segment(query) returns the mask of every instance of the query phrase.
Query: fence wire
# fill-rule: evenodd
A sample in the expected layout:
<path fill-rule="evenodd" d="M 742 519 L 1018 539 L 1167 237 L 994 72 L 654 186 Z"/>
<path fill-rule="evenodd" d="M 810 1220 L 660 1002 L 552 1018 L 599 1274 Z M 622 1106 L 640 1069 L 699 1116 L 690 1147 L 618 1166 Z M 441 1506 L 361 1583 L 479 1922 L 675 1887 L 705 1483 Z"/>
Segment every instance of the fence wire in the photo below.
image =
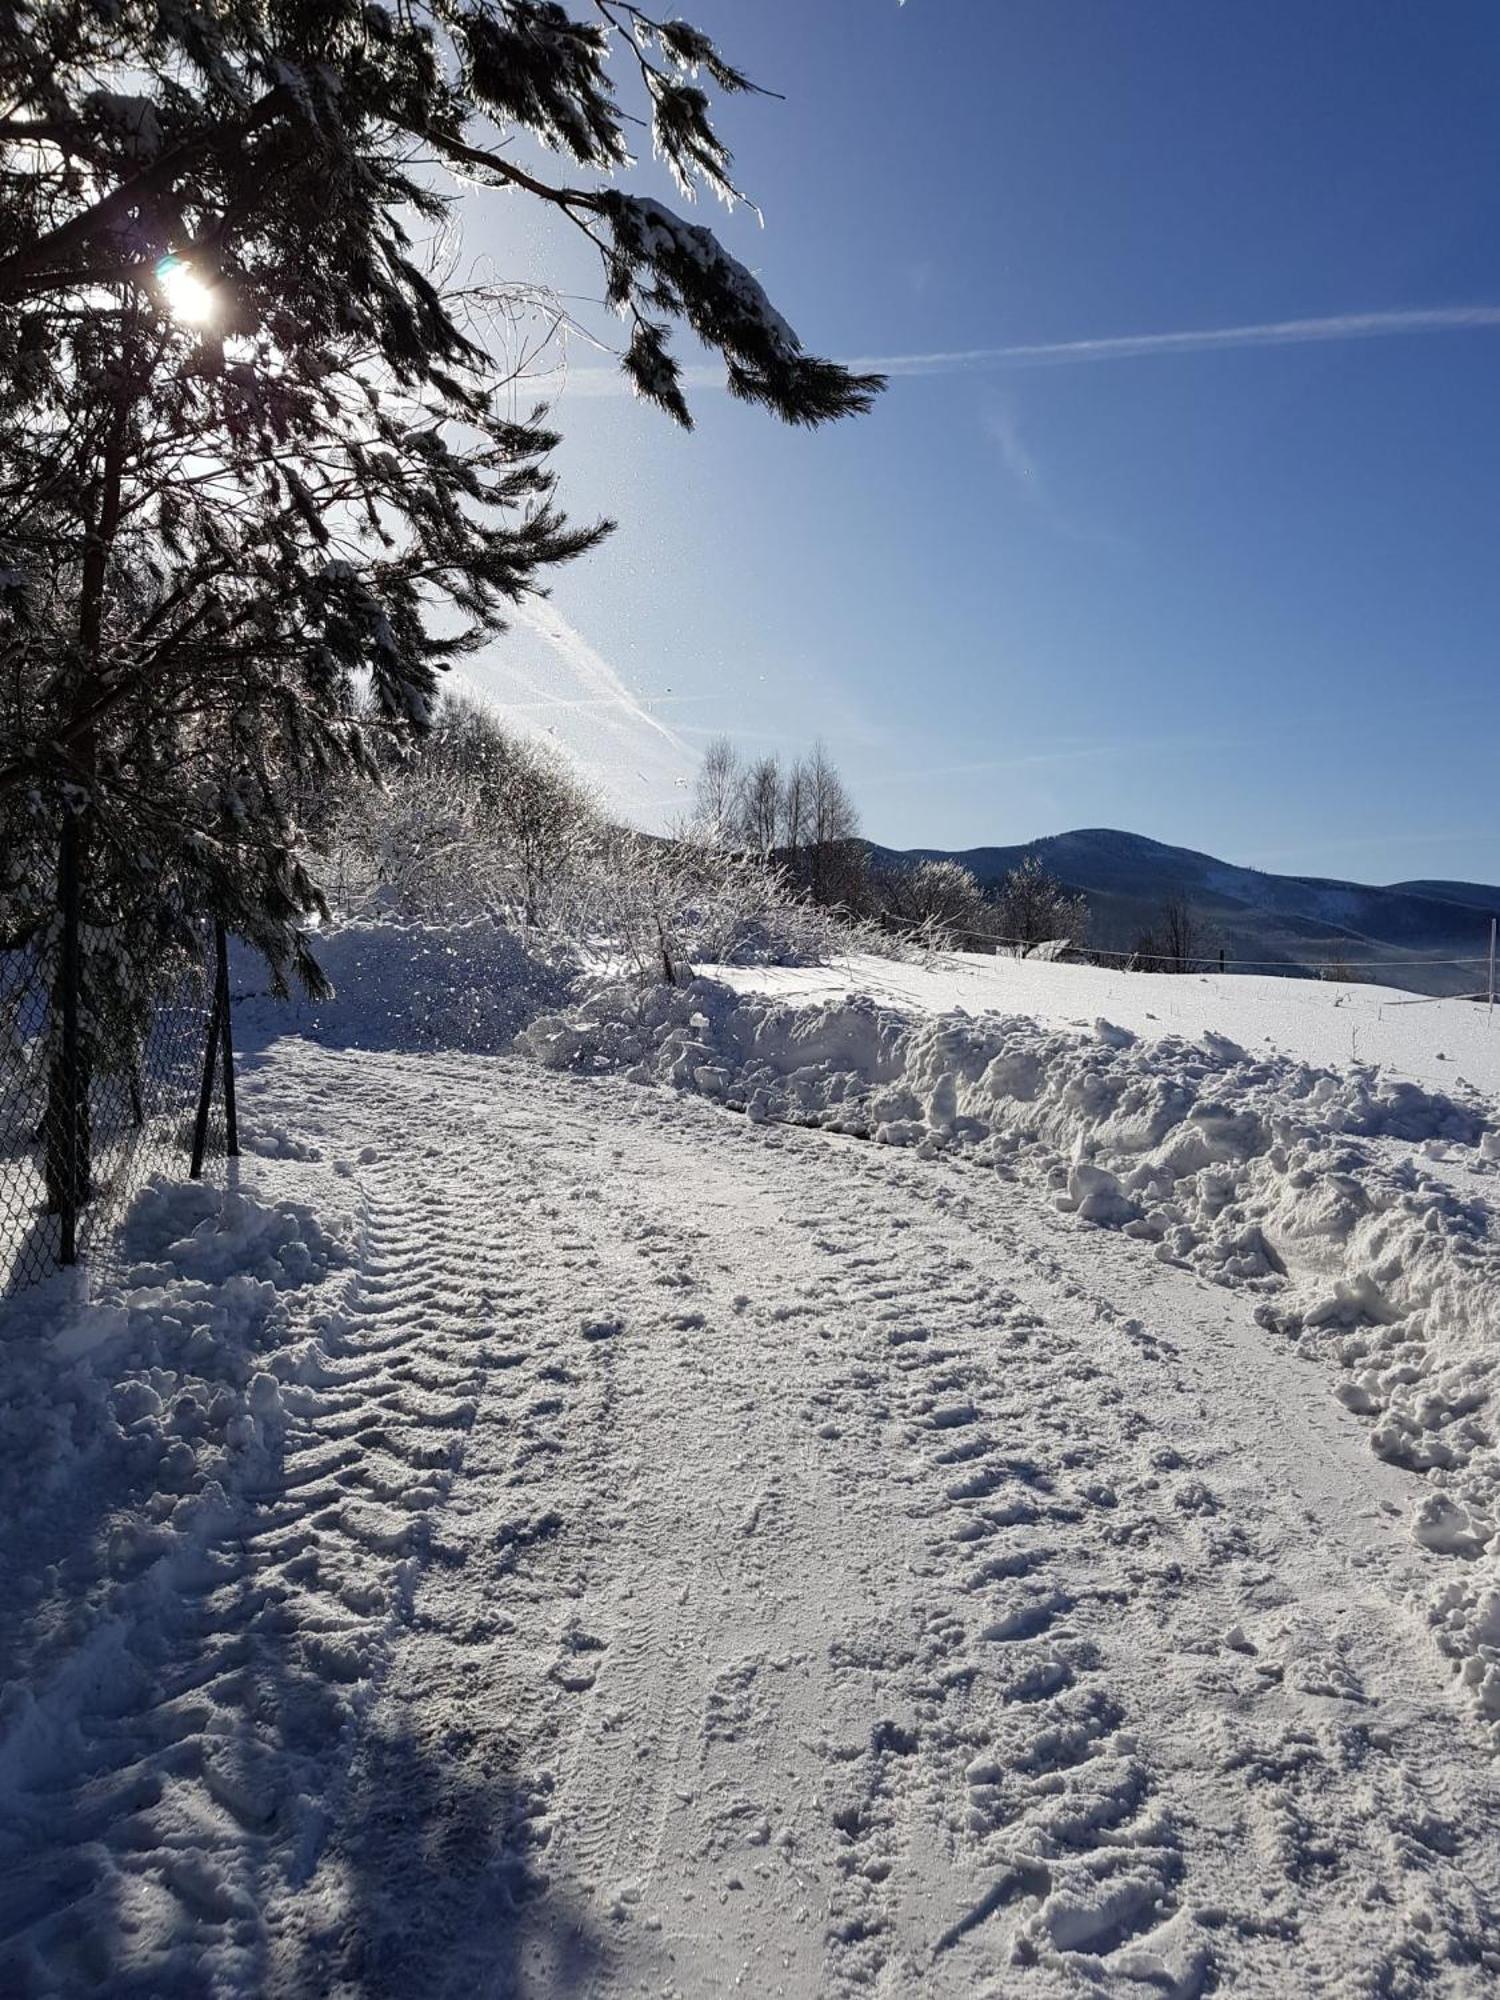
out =
<path fill-rule="evenodd" d="M 168 986 L 113 988 L 107 1001 L 83 999 L 79 1038 L 84 1052 L 69 1090 L 65 1057 L 63 954 L 40 943 L 0 952 L 0 1298 L 37 1283 L 63 1263 L 85 1258 L 96 1270 L 119 1264 L 124 1250 L 122 1224 L 132 1197 L 154 1172 L 186 1173 L 191 1154 L 218 968 L 213 929 L 205 925 L 197 958 Z M 211 1157 L 225 1151 L 223 1100 L 217 1074 L 208 1112 L 206 1153 Z"/>

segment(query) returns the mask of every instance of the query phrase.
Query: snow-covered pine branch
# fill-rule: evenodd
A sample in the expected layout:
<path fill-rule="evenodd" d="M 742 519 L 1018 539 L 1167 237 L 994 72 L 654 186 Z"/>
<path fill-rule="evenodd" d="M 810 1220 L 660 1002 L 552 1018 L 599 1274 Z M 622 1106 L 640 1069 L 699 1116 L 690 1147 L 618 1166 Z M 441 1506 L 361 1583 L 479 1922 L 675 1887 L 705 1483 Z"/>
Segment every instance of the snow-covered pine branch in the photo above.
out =
<path fill-rule="evenodd" d="M 450 280 L 464 188 L 480 181 L 567 215 L 592 241 L 630 332 L 624 366 L 640 388 L 685 421 L 669 331 L 676 320 L 723 354 L 732 389 L 801 424 L 864 409 L 878 384 L 807 355 L 755 279 L 706 229 L 609 183 L 629 166 L 633 90 L 680 188 L 738 200 L 704 90 L 751 87 L 700 30 L 612 0 L 565 6 L 553 0 L 306 0 L 265 8 L 98 7 L 0 0 L 0 576 L 0 656 L 7 704 L 0 777 L 6 924 L 31 922 L 52 896 L 60 815 L 75 811 L 97 918 L 118 924 L 152 896 L 218 912 L 283 971 L 302 963 L 299 929 L 321 903 L 294 805 L 372 768 L 371 737 L 407 740 L 427 727 L 444 667 L 504 632 L 507 608 L 597 541 L 609 524 L 570 525 L 558 509 L 547 459 L 556 439 L 539 414 L 513 416 L 514 372 L 493 341 L 494 320 L 539 291 L 533 278 L 478 294 Z M 520 166 L 511 142 L 523 134 L 553 155 L 556 173 Z M 364 686 L 373 690 L 373 721 L 355 715 Z"/>

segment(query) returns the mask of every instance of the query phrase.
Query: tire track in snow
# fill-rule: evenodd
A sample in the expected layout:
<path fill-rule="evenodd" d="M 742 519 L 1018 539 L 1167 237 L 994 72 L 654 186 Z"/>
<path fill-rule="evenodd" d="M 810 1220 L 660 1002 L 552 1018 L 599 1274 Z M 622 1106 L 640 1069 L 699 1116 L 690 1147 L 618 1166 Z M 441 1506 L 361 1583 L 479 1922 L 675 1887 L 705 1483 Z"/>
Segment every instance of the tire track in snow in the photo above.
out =
<path fill-rule="evenodd" d="M 178 1817 L 136 1855 L 157 1916 L 128 1949 L 159 1983 L 174 1939 L 223 1993 L 336 1989 L 341 1996 L 750 1990 L 806 1994 L 1143 1992 L 1459 1996 L 1482 1991 L 1497 1914 L 1495 1787 L 1393 1593 L 1401 1542 L 1378 1517 L 1384 1478 L 1304 1420 L 1291 1378 L 1256 1387 L 1233 1331 L 1240 1305 L 1034 1204 L 998 1179 L 727 1119 L 709 1105 L 503 1063 L 286 1050 L 267 1068 L 294 1117 L 375 1143 L 364 1261 L 318 1367 L 286 1384 L 286 1463 L 213 1556 L 249 1603 L 237 1629 L 220 1599 L 172 1639 L 179 1705 L 151 1726 L 201 1744 L 226 1717 L 267 1743 L 316 1815 L 247 1827 L 155 1747 L 127 1701 L 125 1731 Z M 335 1725 L 294 1766 L 248 1670 L 291 1661 Z M 166 1877 L 190 1826 L 211 1870 Z M 103 1799 L 108 1838 L 132 1813 Z M 87 1883 L 52 1910 L 90 1907 Z M 329 1679 L 340 1656 L 364 1678 Z"/>
<path fill-rule="evenodd" d="M 1046 1275 L 1023 1289 L 1040 1292 L 1051 1313 L 1017 1308 L 1008 1345 L 1045 1350 L 1030 1396 L 999 1399 L 1014 1425 L 1032 1435 L 1058 1429 L 1066 1442 L 1035 1471 L 1061 1485 L 1062 1500 L 1028 1494 L 1028 1481 L 995 1480 L 997 1452 L 986 1450 L 944 1490 L 950 1504 L 974 1509 L 961 1541 L 1001 1545 L 982 1581 L 991 1584 L 1037 1571 L 1041 1533 L 1053 1517 L 1065 1533 L 1069 1566 L 1084 1558 L 1085 1586 L 1044 1603 L 1022 1591 L 1020 1607 L 990 1621 L 995 1639 L 1039 1658 L 1041 1682 L 1014 1690 L 1033 1699 L 1006 1703 L 1024 1724 L 1000 1734 L 1011 1797 L 980 1799 L 1006 1829 L 1013 1856 L 982 1895 L 943 1932 L 947 1950 L 978 1943 L 993 1918 L 1019 1905 L 1023 1915 L 1006 1942 L 1001 1961 L 1031 1960 L 1044 1977 L 1049 1963 L 1124 1985 L 1143 1977 L 1159 1988 L 1191 1991 L 1231 1960 L 1247 1990 L 1286 1992 L 1286 1952 L 1301 1949 L 1305 1966 L 1332 1991 L 1471 1990 L 1498 1905 L 1495 1860 L 1484 1829 L 1495 1826 L 1495 1796 L 1483 1764 L 1475 1767 L 1446 1812 L 1422 1805 L 1425 1753 L 1456 1727 L 1451 1702 L 1416 1649 L 1406 1670 L 1399 1642 L 1416 1631 L 1407 1608 L 1365 1587 L 1376 1617 L 1375 1631 L 1356 1634 L 1356 1650 L 1385 1656 L 1396 1639 L 1395 1682 L 1399 1702 L 1411 1686 L 1414 1712 L 1385 1713 L 1374 1729 L 1327 1705 L 1359 1698 L 1353 1685 L 1312 1667 L 1310 1684 L 1279 1705 L 1265 1701 L 1290 1678 L 1281 1659 L 1260 1657 L 1244 1673 L 1223 1675 L 1216 1662 L 1227 1659 L 1237 1672 L 1245 1656 L 1225 1643 L 1235 1615 L 1270 1571 L 1274 1582 L 1261 1596 L 1275 1610 L 1274 1566 L 1287 1555 L 1287 1520 L 1276 1518 L 1278 1494 L 1235 1492 L 1232 1507 L 1253 1523 L 1258 1507 L 1274 1532 L 1261 1550 L 1193 1467 L 1224 1455 L 1199 1379 L 1186 1370 L 1171 1381 L 1167 1413 L 1196 1433 L 1193 1459 L 1155 1435 L 1162 1390 L 1151 1378 L 1172 1365 L 1172 1341 L 1061 1272 L 1046 1242 L 1050 1234 L 1079 1246 L 1077 1224 L 1026 1228 L 1022 1208 L 1018 1264 Z M 1225 1907 L 1220 1893 L 1237 1866 L 1237 1842 L 1263 1812 L 1266 1793 L 1241 1749 L 1252 1719 L 1269 1707 L 1273 1740 L 1311 1736 L 1325 1794 L 1318 1810 L 1336 1823 L 1345 1861 L 1328 1882 L 1271 1880 L 1276 1909 L 1267 1914 L 1255 1893 Z M 1110 1660 L 1100 1635 L 1133 1662 L 1125 1692 L 1139 1700 L 1141 1658 L 1206 1657 L 1205 1685 L 1222 1745 L 1190 1745 L 1214 1794 L 1213 1822 L 1200 1822 L 1172 1765 L 1183 1753 L 1173 1729 L 1164 1733 L 1168 1770 L 1145 1773 L 1134 1732 L 1163 1736 L 1159 1695 L 1144 1718 L 1128 1711 L 1098 1673 Z M 1020 1205 L 991 1188 L 974 1201 L 938 1172 L 855 1164 L 844 1148 L 845 1168 L 864 1185 L 845 1211 L 851 1240 L 866 1244 L 885 1219 L 870 1191 L 895 1181 L 993 1241 L 996 1209 L 1015 1220 Z M 873 1888 L 851 1895 L 852 1915 L 830 1934 L 844 1953 L 850 1990 L 888 1976 L 899 1956 L 881 1937 L 896 1896 L 877 1887 L 893 1873 L 877 1853 Z M 897 1341 L 897 1353 L 933 1355 L 913 1368 L 944 1370 L 950 1357 L 934 1352 L 933 1325 L 952 1334 L 956 1316 L 934 1311 L 928 1243 L 911 1241 L 912 1215 L 900 1211 L 889 1219 L 904 1234 L 903 1268 L 922 1270 L 925 1290 L 908 1329 L 929 1338 Z M 945 1705 L 951 1702 L 942 1677 L 974 1687 L 972 1651 L 938 1615 L 930 1623 L 929 1650 Z M 1344 1515 L 1341 1501 L 1331 1521 L 1336 1592 L 1371 1558 L 1370 1536 Z M 876 1807 L 892 1790 L 893 1757 L 923 1764 L 885 1731 L 872 1744 L 864 1792 Z M 866 1845 L 886 1840 L 900 1813 L 855 1803 L 845 1819 L 852 1855 L 861 1852 L 857 1829 L 877 1828 Z M 1117 1342 L 1143 1396 L 1143 1406 L 1130 1407 L 1094 1357 Z M 796 1152 L 804 1168 L 839 1142 L 781 1135 L 747 1142 Z M 1184 1848 L 1213 1862 L 1207 1889 L 1175 1891 Z M 1355 1911 L 1372 1900 L 1399 1913 L 1378 1949 Z M 1349 1439 L 1349 1460 L 1363 1482 L 1354 1498 L 1367 1502 L 1385 1477 Z M 1061 1340 L 1055 1323 L 1059 1296 L 1082 1310 L 1086 1343 L 1078 1340 L 1077 1314 Z M 825 1230 L 833 1207 L 822 1177 L 806 1194 Z M 1380 1553 L 1398 1570 L 1406 1556 L 1400 1537 L 1386 1533 Z M 1146 1289 L 1180 1301 L 1183 1287 L 1153 1273 Z M 1422 1829 L 1419 1839 L 1387 1841 L 1383 1828 L 1404 1822 Z M 1128 1496 L 1087 1471 L 1102 1456 Z M 1071 1425 L 1050 1414 L 1062 1390 L 1075 1407 Z M 1225 1314 L 1223 1297 L 1208 1293 L 1202 1316 Z M 1445 1846 L 1465 1861 L 1445 1870 L 1435 1858 Z M 1079 1551 L 1078 1523 L 1092 1523 L 1091 1550 Z M 898 1787 L 909 1801 L 924 1788 L 921 1776 Z M 963 1394 L 965 1382 L 937 1380 L 929 1387 Z M 1293 1630 L 1281 1650 L 1297 1650 L 1307 1641 Z M 929 1426 L 936 1437 L 962 1427 L 944 1421 Z M 908 1685 L 930 1696 L 933 1674 Z M 1053 1801 L 1059 1792 L 1073 1801 L 1060 1816 Z M 934 1459 L 961 1447 L 933 1443 Z M 989 1779 L 981 1761 L 975 1784 L 983 1792 Z M 1322 1499 L 1326 1482 L 1315 1481 L 1308 1496 Z M 1064 1366 L 1055 1365 L 1056 1348 L 1072 1351 Z M 1026 1780 L 1043 1805 L 1025 1802 Z M 1080 1630 L 1058 1630 L 1064 1612 Z M 1189 1284 L 1196 1306 L 1205 1289 Z M 681 1122 L 698 1125 L 696 1107 Z M 1134 1552 L 1155 1545 L 1149 1561 Z"/>
<path fill-rule="evenodd" d="M 1070 1962 L 1087 1956 L 1091 1975 L 1106 1976 L 1105 1956 L 1129 1945 L 1140 1972 L 1185 1993 L 1201 1985 L 1208 1958 L 1201 1946 L 1174 1969 L 1165 1938 L 1150 1960 L 1142 1933 L 1160 1929 L 1183 1865 L 1176 1833 L 1154 1813 L 1154 1786 L 1121 1727 L 1124 1711 L 1103 1680 L 1082 1616 L 1089 1600 L 1114 1595 L 1097 1577 L 1084 1593 L 1050 1580 L 1060 1530 L 1074 1543 L 1098 1496 L 1069 1491 L 1066 1454 L 1035 1449 L 1035 1413 L 1025 1412 L 1026 1453 L 1001 1430 L 1019 1414 L 1014 1394 L 1000 1396 L 988 1370 L 943 1339 L 979 1327 L 1012 1345 L 1029 1323 L 1008 1291 L 970 1274 L 964 1257 L 931 1258 L 919 1307 L 896 1301 L 879 1315 L 898 1395 L 892 1399 L 915 1474 L 909 1507 L 928 1525 L 928 1591 L 915 1601 L 899 1708 L 912 1720 L 879 1726 L 835 1824 L 848 1840 L 846 1890 L 830 1930 L 831 1972 L 850 1993 L 890 1975 L 892 1933 L 899 1929 L 889 1859 L 902 1791 L 912 1789 L 962 1863 L 961 1877 L 983 1886 L 919 1947 L 897 1944 L 903 1979 L 931 1977 L 935 1962 L 1000 1918 L 1028 1909 L 1046 1912 L 1039 1940 L 1017 1928 L 1004 1956 L 1033 1963 L 1047 1947 Z"/>

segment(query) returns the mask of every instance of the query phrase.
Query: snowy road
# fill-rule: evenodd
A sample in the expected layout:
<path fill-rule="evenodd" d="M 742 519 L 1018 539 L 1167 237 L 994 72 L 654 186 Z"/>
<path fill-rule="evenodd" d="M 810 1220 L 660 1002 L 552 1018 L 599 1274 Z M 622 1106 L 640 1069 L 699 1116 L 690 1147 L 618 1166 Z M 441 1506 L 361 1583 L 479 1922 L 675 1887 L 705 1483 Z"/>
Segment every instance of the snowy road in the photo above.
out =
<path fill-rule="evenodd" d="M 1397 1520 L 1416 1482 L 1376 1459 L 1321 1372 L 1281 1353 L 1236 1296 L 1052 1208 L 1004 1172 L 750 1122 L 695 1099 L 483 1057 L 340 1054 L 285 1040 L 245 1080 L 246 1126 L 322 1150 L 323 1161 L 247 1160 L 247 1184 L 317 1199 L 340 1186 L 360 1219 L 353 1262 L 306 1289 L 286 1329 L 277 1451 L 254 1458 L 162 1621 L 160 1582 L 126 1564 L 93 1654 L 132 1672 L 55 1678 L 0 1832 L 25 1854 L 0 1902 L 14 1991 L 413 1996 L 1004 1994 L 1482 1995 L 1500 1969 L 1500 1787 L 1420 1613 L 1430 1571 Z"/>
<path fill-rule="evenodd" d="M 1076 1992 L 1481 1993 L 1500 1918 L 1500 1796 L 1417 1613 L 1419 1557 L 1395 1520 L 1411 1481 L 1379 1463 L 1316 1371 L 1274 1357 L 1246 1302 L 1144 1258 L 1136 1245 L 1050 1213 L 1002 1178 L 813 1134 L 761 1128 L 692 1100 L 474 1059 L 334 1057 L 284 1044 L 264 1092 L 316 1131 L 318 1096 L 375 1154 L 357 1169 L 369 1220 L 345 1344 L 382 1360 L 363 1393 L 409 1422 L 473 1408 L 457 1471 L 411 1584 L 411 1626 L 394 1626 L 314 1883 L 268 1897 L 276 1955 L 300 1948 L 356 1993 Z"/>

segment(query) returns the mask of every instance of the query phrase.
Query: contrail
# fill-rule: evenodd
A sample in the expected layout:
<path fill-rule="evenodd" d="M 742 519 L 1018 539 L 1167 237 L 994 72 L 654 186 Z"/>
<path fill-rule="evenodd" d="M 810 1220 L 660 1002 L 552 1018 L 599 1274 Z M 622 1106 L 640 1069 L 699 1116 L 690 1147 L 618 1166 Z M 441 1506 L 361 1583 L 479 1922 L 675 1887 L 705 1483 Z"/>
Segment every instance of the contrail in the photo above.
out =
<path fill-rule="evenodd" d="M 667 806 L 680 808 L 701 758 L 684 738 L 657 718 L 619 672 L 548 599 L 529 598 L 508 612 L 515 629 L 515 643 L 496 647 L 456 670 L 500 716 L 522 727 L 540 728 L 563 750 L 586 781 L 628 823 L 658 825 Z"/>
<path fill-rule="evenodd" d="M 549 600 L 531 597 L 514 607 L 509 615 L 548 643 L 563 657 L 581 685 L 591 690 L 602 706 L 618 711 L 656 734 L 681 756 L 696 763 L 696 755 L 679 735 L 653 716 L 631 692 L 617 671 L 562 615 Z"/>
<path fill-rule="evenodd" d="M 1282 320 L 1230 326 L 893 356 L 857 360 L 852 367 L 906 375 L 938 374 L 988 366 L 1084 363 L 1260 347 L 1289 346 L 1429 333 L 1500 328 L 1500 306 L 1477 306 L 1416 309 Z"/>
<path fill-rule="evenodd" d="M 856 358 L 845 365 L 898 377 L 917 377 L 1015 367 L 1060 366 L 1245 349 L 1307 345 L 1437 333 L 1500 329 L 1500 305 L 1476 305 L 1387 311 L 1289 319 L 1205 328 Z M 557 372 L 558 387 L 585 396 L 633 393 L 622 374 L 614 369 L 592 367 Z M 722 375 L 711 367 L 696 365 L 682 370 L 684 385 L 696 389 L 722 387 Z"/>

